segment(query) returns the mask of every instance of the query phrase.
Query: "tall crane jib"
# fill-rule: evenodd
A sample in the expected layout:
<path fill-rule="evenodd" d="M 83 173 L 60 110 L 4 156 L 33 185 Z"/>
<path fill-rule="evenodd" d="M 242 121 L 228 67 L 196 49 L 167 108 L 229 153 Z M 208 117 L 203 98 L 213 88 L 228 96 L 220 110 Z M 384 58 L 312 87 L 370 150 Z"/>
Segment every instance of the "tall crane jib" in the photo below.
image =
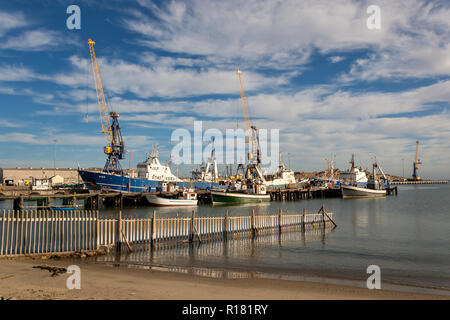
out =
<path fill-rule="evenodd" d="M 250 124 L 250 118 L 241 76 L 242 72 L 240 69 L 237 69 L 237 73 L 240 91 L 242 105 L 244 118 L 245 122 L 245 130 L 249 135 L 247 140 L 249 149 L 248 156 L 248 164 L 246 172 L 246 178 L 260 179 L 264 181 L 264 178 L 258 166 L 261 164 L 261 156 L 259 138 L 258 130 L 256 126 Z"/>
<path fill-rule="evenodd" d="M 250 134 L 247 138 L 249 148 L 248 157 L 249 164 L 257 164 L 257 165 L 261 163 L 260 153 L 259 140 L 258 130 L 255 126 L 250 124 L 250 118 L 248 109 L 244 90 L 241 76 L 242 72 L 240 69 L 237 69 L 238 81 L 239 83 L 241 99 L 245 124 L 245 130 Z"/>
<path fill-rule="evenodd" d="M 107 160 L 104 169 L 105 172 L 122 174 L 123 172 L 119 161 L 124 159 L 124 145 L 119 122 L 119 114 L 114 112 L 108 112 L 108 109 L 98 66 L 94 48 L 95 42 L 89 38 L 88 43 L 90 50 L 91 61 L 95 84 L 101 124 L 102 126 L 102 133 L 106 135 L 109 145 L 104 147 L 104 152 L 107 156 Z"/>

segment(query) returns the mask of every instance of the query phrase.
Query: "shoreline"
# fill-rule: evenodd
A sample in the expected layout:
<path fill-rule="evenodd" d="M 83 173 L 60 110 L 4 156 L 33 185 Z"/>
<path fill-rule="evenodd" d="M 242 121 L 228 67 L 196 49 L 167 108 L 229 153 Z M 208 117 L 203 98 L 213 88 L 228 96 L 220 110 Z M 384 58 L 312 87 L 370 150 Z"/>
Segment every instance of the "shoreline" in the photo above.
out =
<path fill-rule="evenodd" d="M 45 260 L 21 257 L 23 258 L 0 259 L 0 297 L 20 300 L 29 299 L 76 299 L 96 300 L 111 299 L 190 300 L 296 300 L 327 299 L 353 299 L 357 300 L 376 299 L 399 299 L 403 300 L 428 299 L 440 299 L 449 300 L 450 296 L 390 290 L 391 289 L 371 290 L 361 287 L 331 283 L 258 278 L 245 278 L 233 279 L 208 277 L 187 273 L 160 270 L 133 266 L 114 267 L 113 264 L 94 263 L 76 259 Z M 58 267 L 67 267 L 73 264 L 80 266 L 81 272 L 81 290 L 70 290 L 66 288 L 66 281 L 69 275 L 64 273 L 53 277 L 49 271 L 31 268 L 42 264 Z"/>
<path fill-rule="evenodd" d="M 279 281 L 287 281 L 307 283 L 327 284 L 366 289 L 366 284 L 365 280 L 359 280 L 350 278 L 305 274 L 272 273 L 263 271 L 225 268 L 188 266 L 153 264 L 142 264 L 130 262 L 94 262 L 92 263 L 118 268 L 132 269 L 153 270 L 163 272 L 188 274 L 194 276 L 205 278 L 218 279 L 263 279 Z M 439 287 L 422 285 L 408 284 L 399 282 L 383 281 L 382 289 L 389 291 L 402 292 L 417 294 L 428 294 L 441 296 L 450 298 L 450 290 L 445 287 Z"/>

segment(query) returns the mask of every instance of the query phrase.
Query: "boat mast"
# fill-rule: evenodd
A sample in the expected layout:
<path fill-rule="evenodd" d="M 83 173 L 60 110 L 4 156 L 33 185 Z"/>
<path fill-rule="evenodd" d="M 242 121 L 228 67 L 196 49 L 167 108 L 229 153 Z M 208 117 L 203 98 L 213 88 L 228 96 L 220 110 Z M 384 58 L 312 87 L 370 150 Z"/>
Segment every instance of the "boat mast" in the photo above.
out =
<path fill-rule="evenodd" d="M 351 166 L 350 175 L 350 183 L 352 184 L 354 182 L 353 179 L 353 175 L 355 175 L 355 183 L 356 181 L 355 164 L 354 158 L 354 154 L 353 153 L 350 161 Z"/>

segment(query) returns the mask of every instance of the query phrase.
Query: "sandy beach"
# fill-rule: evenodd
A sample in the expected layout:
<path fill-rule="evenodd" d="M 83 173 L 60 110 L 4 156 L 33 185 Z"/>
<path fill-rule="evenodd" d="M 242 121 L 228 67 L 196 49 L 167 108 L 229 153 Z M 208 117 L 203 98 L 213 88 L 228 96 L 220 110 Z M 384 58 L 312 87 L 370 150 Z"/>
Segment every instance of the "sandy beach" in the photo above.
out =
<path fill-rule="evenodd" d="M 281 280 L 257 279 L 217 279 L 179 273 L 118 267 L 67 260 L 45 260 L 26 258 L 0 259 L 0 297 L 7 299 L 149 299 L 163 299 L 167 300 L 190 299 L 200 300 L 207 299 L 256 299 L 263 300 L 272 299 L 279 300 L 316 299 L 449 299 L 448 296 L 421 294 L 381 290 L 370 290 L 363 288 L 339 285 Z M 66 280 L 69 275 L 64 273 L 54 276 L 47 270 L 33 268 L 33 266 L 42 265 L 67 268 L 70 264 L 77 264 L 81 270 L 81 289 L 70 290 L 66 288 Z"/>

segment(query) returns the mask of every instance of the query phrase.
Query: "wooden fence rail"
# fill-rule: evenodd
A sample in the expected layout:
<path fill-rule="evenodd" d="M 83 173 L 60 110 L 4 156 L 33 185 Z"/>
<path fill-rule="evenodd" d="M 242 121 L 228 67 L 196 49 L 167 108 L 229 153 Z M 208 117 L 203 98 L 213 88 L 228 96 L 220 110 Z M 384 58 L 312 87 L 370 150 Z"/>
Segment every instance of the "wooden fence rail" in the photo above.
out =
<path fill-rule="evenodd" d="M 281 209 L 278 215 L 255 215 L 253 210 L 251 216 L 228 216 L 228 209 L 224 217 L 196 217 L 194 211 L 191 217 L 173 217 L 167 218 L 157 217 L 154 211 L 152 218 L 128 219 L 123 219 L 120 212 L 118 219 L 99 219 L 99 211 L 3 211 L 0 217 L 0 256 L 49 253 L 73 252 L 83 250 L 97 250 L 101 247 L 114 247 L 121 252 L 125 247 L 131 252 L 134 247 L 147 248 L 185 242 L 224 241 L 266 233 L 280 232 L 284 228 L 295 226 L 300 226 L 304 230 L 307 225 L 324 225 L 333 222 L 331 213 L 327 213 L 322 206 L 320 213 L 310 214 L 282 214 Z"/>

